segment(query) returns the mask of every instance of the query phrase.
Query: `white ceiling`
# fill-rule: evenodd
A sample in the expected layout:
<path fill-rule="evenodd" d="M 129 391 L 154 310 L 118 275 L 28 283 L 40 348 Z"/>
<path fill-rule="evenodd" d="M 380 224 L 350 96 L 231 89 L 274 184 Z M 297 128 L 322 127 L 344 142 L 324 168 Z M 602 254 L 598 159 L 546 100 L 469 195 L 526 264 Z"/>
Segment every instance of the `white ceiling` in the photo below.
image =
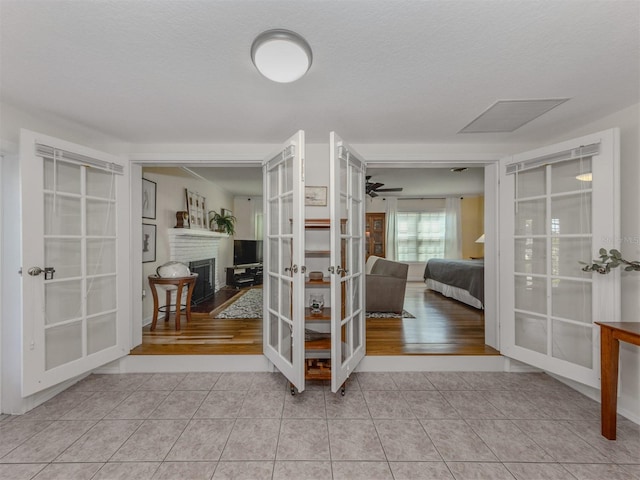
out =
<path fill-rule="evenodd" d="M 122 0 L 68 1 L 1 0 L 0 100 L 26 110 L 54 114 L 132 143 L 278 143 L 303 128 L 309 142 L 326 142 L 328 131 L 334 130 L 351 143 L 525 143 L 546 140 L 572 125 L 583 124 L 639 102 L 640 78 L 640 4 L 637 0 L 571 1 L 409 1 L 405 0 L 333 1 Z M 290 28 L 305 37 L 314 52 L 313 64 L 307 75 L 293 84 L 275 84 L 258 75 L 250 60 L 250 44 L 259 33 L 272 28 Z M 570 100 L 514 132 L 497 134 L 460 134 L 456 133 L 498 99 L 554 98 L 570 96 Z"/>

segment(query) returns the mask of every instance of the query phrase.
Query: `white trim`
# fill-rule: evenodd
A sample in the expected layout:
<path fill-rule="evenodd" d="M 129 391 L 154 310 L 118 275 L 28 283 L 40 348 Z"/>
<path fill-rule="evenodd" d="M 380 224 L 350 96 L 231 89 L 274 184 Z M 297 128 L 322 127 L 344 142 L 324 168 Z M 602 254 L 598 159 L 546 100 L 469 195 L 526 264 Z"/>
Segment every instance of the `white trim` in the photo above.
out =
<path fill-rule="evenodd" d="M 366 356 L 360 363 L 355 371 L 362 372 L 394 372 L 417 371 L 431 372 L 440 371 L 506 371 L 508 364 L 505 362 L 506 358 L 500 355 L 467 356 L 461 355 L 411 355 L 407 356 Z"/>

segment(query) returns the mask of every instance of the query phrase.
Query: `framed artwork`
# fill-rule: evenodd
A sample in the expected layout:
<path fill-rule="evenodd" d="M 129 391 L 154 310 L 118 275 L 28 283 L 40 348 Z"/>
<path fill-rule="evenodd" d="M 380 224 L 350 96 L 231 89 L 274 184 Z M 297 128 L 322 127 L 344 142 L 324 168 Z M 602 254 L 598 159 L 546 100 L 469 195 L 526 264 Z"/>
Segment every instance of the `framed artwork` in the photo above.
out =
<path fill-rule="evenodd" d="M 310 206 L 327 206 L 327 186 L 306 186 L 305 189 L 305 205 Z"/>
<path fill-rule="evenodd" d="M 185 189 L 186 195 L 186 199 L 189 224 L 189 228 L 196 229 L 204 229 L 208 228 L 207 223 L 206 204 L 205 206 L 206 198 L 195 192 Z"/>
<path fill-rule="evenodd" d="M 156 219 L 156 192 L 157 186 L 156 182 L 151 181 L 143 178 L 142 181 L 142 218 L 151 219 Z"/>
<path fill-rule="evenodd" d="M 143 224 L 142 227 L 142 263 L 155 262 L 156 260 L 156 225 L 150 224 Z"/>

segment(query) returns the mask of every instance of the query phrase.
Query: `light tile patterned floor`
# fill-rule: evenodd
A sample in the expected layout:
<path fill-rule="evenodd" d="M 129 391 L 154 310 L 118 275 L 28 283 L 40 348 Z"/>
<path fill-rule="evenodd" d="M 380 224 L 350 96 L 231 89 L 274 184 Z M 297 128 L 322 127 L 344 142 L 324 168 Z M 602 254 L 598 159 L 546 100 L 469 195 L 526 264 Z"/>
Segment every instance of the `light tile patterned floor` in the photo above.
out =
<path fill-rule="evenodd" d="M 304 393 L 291 396 L 285 379 L 278 373 L 222 373 L 92 375 L 22 417 L 0 416 L 0 479 L 136 479 L 220 479 L 350 479 L 460 479 L 640 479 L 640 427 L 620 416 L 618 423 L 618 441 L 612 442 L 600 436 L 599 405 L 543 373 L 403 373 L 354 373 L 344 397 L 332 393 L 324 383 L 312 383 Z"/>

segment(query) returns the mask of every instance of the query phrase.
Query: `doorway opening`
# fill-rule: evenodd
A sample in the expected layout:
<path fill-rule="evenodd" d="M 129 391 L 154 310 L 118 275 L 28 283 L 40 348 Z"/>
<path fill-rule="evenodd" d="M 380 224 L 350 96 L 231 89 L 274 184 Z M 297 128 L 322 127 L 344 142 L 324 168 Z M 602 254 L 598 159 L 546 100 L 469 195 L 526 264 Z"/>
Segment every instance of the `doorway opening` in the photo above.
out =
<path fill-rule="evenodd" d="M 497 355 L 498 351 L 487 344 L 484 334 L 486 311 L 465 305 L 427 289 L 423 280 L 424 263 L 415 262 L 408 279 L 405 297 L 405 309 L 416 318 L 402 318 L 370 319 L 367 323 L 367 350 L 369 355 L 413 355 L 417 354 L 480 355 Z M 252 283 L 243 288 L 232 287 L 227 280 L 228 268 L 233 267 L 231 239 L 220 240 L 220 249 L 226 257 L 217 260 L 215 295 L 201 304 L 193 307 L 193 321 L 177 333 L 170 322 L 160 325 L 155 332 L 143 331 L 142 344 L 132 350 L 131 354 L 262 354 L 262 318 L 215 318 L 219 313 L 240 300 L 248 291 L 261 288 Z M 167 175 L 175 177 L 171 183 L 174 185 L 194 180 L 211 183 L 219 194 L 229 195 L 226 200 L 207 198 L 208 209 L 227 208 L 238 218 L 239 231 L 234 237 L 257 238 L 262 225 L 256 214 L 256 205 L 261 204 L 261 168 L 255 165 L 248 167 L 234 167 L 208 164 L 192 167 L 143 166 L 142 176 Z M 390 187 L 407 184 L 406 178 L 422 178 L 423 188 L 430 180 L 442 185 L 437 179 L 441 173 L 450 171 L 452 167 L 430 168 L 426 164 L 418 168 L 398 168 L 372 167 L 367 172 L 384 179 Z M 475 168 L 474 178 L 481 177 L 481 191 L 475 191 L 458 189 L 447 194 L 460 194 L 469 198 L 484 195 L 484 164 L 478 163 Z M 260 191 L 240 192 L 234 190 L 234 176 L 247 179 L 252 176 L 260 185 Z M 425 198 L 443 197 L 442 192 L 424 189 L 417 193 L 407 188 L 402 193 L 404 197 Z M 386 175 L 395 171 L 402 173 L 393 179 Z M 378 200 L 384 202 L 392 197 L 387 194 Z M 149 268 L 144 268 L 142 279 L 146 279 Z M 177 211 L 183 206 L 174 202 L 173 208 Z M 165 218 L 176 212 L 164 211 Z M 497 308 L 494 304 L 491 313 Z"/>

